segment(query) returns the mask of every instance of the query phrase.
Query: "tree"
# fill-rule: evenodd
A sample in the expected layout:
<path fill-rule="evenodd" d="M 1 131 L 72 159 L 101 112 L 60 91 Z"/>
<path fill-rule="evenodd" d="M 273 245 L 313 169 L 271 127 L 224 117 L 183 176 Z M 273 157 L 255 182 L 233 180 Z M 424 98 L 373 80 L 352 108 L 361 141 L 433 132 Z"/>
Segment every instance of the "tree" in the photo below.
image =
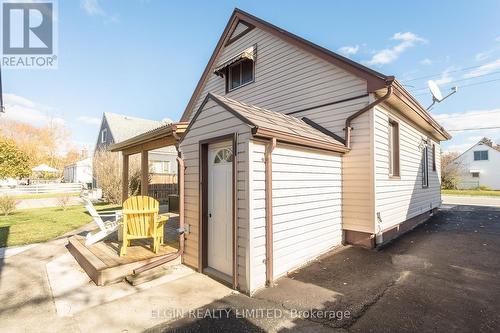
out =
<path fill-rule="evenodd" d="M 69 132 L 63 122 L 49 121 L 44 126 L 38 127 L 18 121 L 3 119 L 0 123 L 0 135 L 11 140 L 23 151 L 30 157 L 30 166 L 33 167 L 43 163 L 60 170 L 65 166 L 87 157 L 87 152 L 82 152 L 76 149 L 71 142 Z"/>
<path fill-rule="evenodd" d="M 441 184 L 444 189 L 456 189 L 460 181 L 460 178 L 463 173 L 464 166 L 458 158 L 461 154 L 457 152 L 449 152 L 447 153 L 443 153 L 441 157 Z"/>
<path fill-rule="evenodd" d="M 16 145 L 13 141 L 4 138 L 0 138 L 0 178 L 5 178 L 9 177 L 13 178 L 26 177 L 30 175 L 31 173 L 29 156 L 18 147 Z"/>
<path fill-rule="evenodd" d="M 119 154 L 104 150 L 100 150 L 95 153 L 93 163 L 94 175 L 96 179 L 98 187 L 102 189 L 103 196 L 108 202 L 116 204 L 121 204 L 122 186 L 122 182 L 121 173 L 122 167 Z M 127 184 L 129 191 L 132 195 L 136 195 L 140 193 L 140 163 L 139 156 L 131 156 L 129 162 L 129 184 Z"/>

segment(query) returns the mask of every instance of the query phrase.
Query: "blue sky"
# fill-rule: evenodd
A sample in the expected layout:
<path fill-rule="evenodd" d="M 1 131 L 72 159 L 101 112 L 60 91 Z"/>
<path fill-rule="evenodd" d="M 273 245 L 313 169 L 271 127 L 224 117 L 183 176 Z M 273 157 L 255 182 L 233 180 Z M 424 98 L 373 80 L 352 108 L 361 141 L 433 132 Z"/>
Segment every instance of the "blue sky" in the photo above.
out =
<path fill-rule="evenodd" d="M 40 125 L 48 118 L 63 122 L 70 128 L 75 145 L 93 145 L 97 137 L 98 123 L 103 111 L 107 111 L 160 120 L 164 118 L 179 119 L 234 7 L 240 8 L 320 45 L 348 56 L 387 75 L 395 75 L 426 106 L 431 103 L 430 95 L 425 88 L 427 79 L 437 80 L 444 93 L 454 85 L 459 85 L 459 92 L 431 110 L 434 116 L 449 129 L 456 129 L 500 126 L 500 1 L 417 1 L 411 2 L 391 1 L 378 2 L 367 1 L 224 1 L 72 0 L 59 2 L 58 36 L 59 46 L 59 64 L 57 70 L 26 70 L 4 69 L 2 74 L 8 117 Z M 443 145 L 446 150 L 464 150 L 485 135 L 500 143 L 500 129 L 453 132 L 454 138 Z"/>

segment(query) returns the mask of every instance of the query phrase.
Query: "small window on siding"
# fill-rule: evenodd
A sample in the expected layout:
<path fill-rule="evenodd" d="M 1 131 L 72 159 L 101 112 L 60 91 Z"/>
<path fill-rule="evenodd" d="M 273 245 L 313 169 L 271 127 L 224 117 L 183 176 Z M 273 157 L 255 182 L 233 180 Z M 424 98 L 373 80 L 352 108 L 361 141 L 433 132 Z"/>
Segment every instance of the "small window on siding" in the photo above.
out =
<path fill-rule="evenodd" d="M 388 131 L 389 147 L 389 176 L 396 177 L 400 176 L 400 158 L 399 154 L 400 150 L 399 145 L 399 124 L 394 121 L 389 121 Z"/>
<path fill-rule="evenodd" d="M 472 172 L 472 177 L 475 178 L 479 178 L 479 172 Z"/>
<path fill-rule="evenodd" d="M 232 162 L 233 158 L 232 150 L 227 148 L 222 148 L 224 149 L 219 150 L 216 155 L 214 159 L 214 164 L 225 163 L 223 162 L 227 163 Z"/>
<path fill-rule="evenodd" d="M 227 91 L 230 91 L 252 82 L 253 82 L 254 78 L 254 61 L 249 59 L 245 59 L 232 65 L 228 68 Z"/>
<path fill-rule="evenodd" d="M 428 155 L 428 146 L 426 143 L 423 150 L 422 163 L 422 167 L 421 165 L 422 171 L 422 186 L 423 188 L 427 188 L 429 185 L 428 168 L 429 170 Z"/>
<path fill-rule="evenodd" d="M 474 160 L 477 161 L 484 160 L 488 160 L 488 151 L 486 150 L 482 151 L 474 151 Z"/>
<path fill-rule="evenodd" d="M 436 171 L 436 147 L 434 143 L 432 146 L 432 170 L 435 171 Z"/>
<path fill-rule="evenodd" d="M 101 143 L 106 143 L 107 137 L 107 130 L 106 128 L 102 130 L 101 133 Z"/>

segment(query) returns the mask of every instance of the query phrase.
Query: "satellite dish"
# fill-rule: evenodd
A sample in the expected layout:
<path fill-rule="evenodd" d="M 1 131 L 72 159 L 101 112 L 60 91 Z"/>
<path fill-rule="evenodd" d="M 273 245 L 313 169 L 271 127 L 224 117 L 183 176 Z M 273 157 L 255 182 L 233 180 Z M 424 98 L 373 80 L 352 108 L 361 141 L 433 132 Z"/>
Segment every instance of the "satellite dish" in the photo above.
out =
<path fill-rule="evenodd" d="M 435 81 L 429 80 L 427 83 L 428 86 L 434 100 L 438 102 L 439 102 L 444 99 L 443 98 L 442 94 L 439 87 Z"/>
<path fill-rule="evenodd" d="M 443 97 L 443 96 L 439 87 L 437 83 L 431 80 L 430 79 L 427 83 L 430 91 L 432 95 L 432 104 L 425 110 L 429 110 L 436 102 L 439 103 L 441 102 L 458 91 L 458 87 L 455 86 L 451 88 L 451 92 L 447 95 Z"/>

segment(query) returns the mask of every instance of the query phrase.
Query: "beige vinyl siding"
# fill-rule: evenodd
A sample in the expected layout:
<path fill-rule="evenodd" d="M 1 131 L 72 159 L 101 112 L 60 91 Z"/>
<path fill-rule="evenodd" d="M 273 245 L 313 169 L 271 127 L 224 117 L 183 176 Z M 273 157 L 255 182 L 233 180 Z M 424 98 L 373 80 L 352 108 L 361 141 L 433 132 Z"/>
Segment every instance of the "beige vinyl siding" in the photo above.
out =
<path fill-rule="evenodd" d="M 440 185 L 440 156 L 441 152 L 439 142 L 432 140 L 436 148 L 436 172 L 432 168 L 432 145 L 429 146 L 428 155 L 429 184 L 428 188 L 422 188 L 422 140 L 430 139 L 429 135 L 418 128 L 388 106 L 377 106 L 375 110 L 374 124 L 375 152 L 376 212 L 380 213 L 380 220 L 377 224 L 377 233 L 413 217 L 428 211 L 433 208 L 437 207 L 441 204 Z M 388 125 L 389 117 L 399 123 L 400 158 L 400 179 L 389 179 Z"/>
<path fill-rule="evenodd" d="M 206 95 L 210 92 L 226 96 L 236 100 L 268 109 L 272 111 L 288 113 L 306 108 L 361 95 L 366 93 L 366 82 L 341 69 L 262 30 L 255 28 L 244 36 L 223 49 L 216 62 L 214 68 L 235 56 L 252 45 L 257 45 L 257 52 L 255 72 L 255 82 L 225 94 L 225 79 L 210 73 L 191 112 L 192 117 Z"/>
<path fill-rule="evenodd" d="M 372 132 L 373 112 L 369 111 L 352 121 L 351 151 L 343 155 L 342 181 L 343 197 L 342 207 L 343 213 L 343 229 L 374 233 L 374 213 L 373 154 L 373 137 Z M 306 117 L 338 135 L 344 137 L 345 120 L 351 115 L 366 106 L 370 101 L 369 96 L 360 98 L 295 114 L 293 115 L 299 117 Z"/>
<path fill-rule="evenodd" d="M 340 155 L 289 145 L 279 144 L 273 152 L 273 220 L 274 274 L 276 278 L 314 258 L 320 254 L 340 244 L 342 240 L 341 207 L 341 159 Z M 251 199 L 252 204 L 251 241 L 252 254 L 251 283 L 252 290 L 264 286 L 266 274 L 265 263 L 266 254 L 265 247 L 265 170 L 264 159 L 265 145 L 254 141 L 251 145 Z"/>
<path fill-rule="evenodd" d="M 250 291 L 252 292 L 265 285 L 266 275 L 266 238 L 265 227 L 266 223 L 265 198 L 265 144 L 258 141 L 251 141 L 250 144 L 249 156 L 250 184 L 249 202 L 251 203 L 250 220 L 250 250 L 251 254 L 250 259 Z"/>
<path fill-rule="evenodd" d="M 225 79 L 210 74 L 195 105 L 194 111 L 209 91 L 274 111 L 287 113 L 367 94 L 366 82 L 321 59 L 314 56 L 266 32 L 256 28 L 223 50 L 215 64 L 221 64 L 250 46 L 257 45 L 257 56 L 255 72 L 255 82 L 225 94 Z M 373 172 L 372 159 L 372 132 L 370 128 L 370 114 L 365 114 L 353 123 L 354 128 L 352 138 L 353 150 L 344 156 L 343 182 L 344 194 L 344 228 L 368 232 L 374 232 Z M 345 119 L 368 104 L 370 98 L 366 96 L 355 99 L 294 114 L 297 118 L 306 116 L 339 136 L 344 137 Z"/>
<path fill-rule="evenodd" d="M 213 101 L 209 101 L 181 143 L 180 147 L 185 163 L 185 222 L 189 227 L 189 233 L 186 237 L 185 252 L 183 256 L 185 264 L 198 268 L 199 241 L 199 219 L 200 215 L 199 206 L 199 141 L 233 133 L 238 133 L 237 158 L 237 201 L 236 206 L 238 213 L 237 225 L 238 233 L 238 277 L 240 285 L 240 289 L 246 291 L 248 287 L 246 276 L 246 255 L 248 240 L 247 186 L 248 142 L 251 136 L 249 127 Z"/>

